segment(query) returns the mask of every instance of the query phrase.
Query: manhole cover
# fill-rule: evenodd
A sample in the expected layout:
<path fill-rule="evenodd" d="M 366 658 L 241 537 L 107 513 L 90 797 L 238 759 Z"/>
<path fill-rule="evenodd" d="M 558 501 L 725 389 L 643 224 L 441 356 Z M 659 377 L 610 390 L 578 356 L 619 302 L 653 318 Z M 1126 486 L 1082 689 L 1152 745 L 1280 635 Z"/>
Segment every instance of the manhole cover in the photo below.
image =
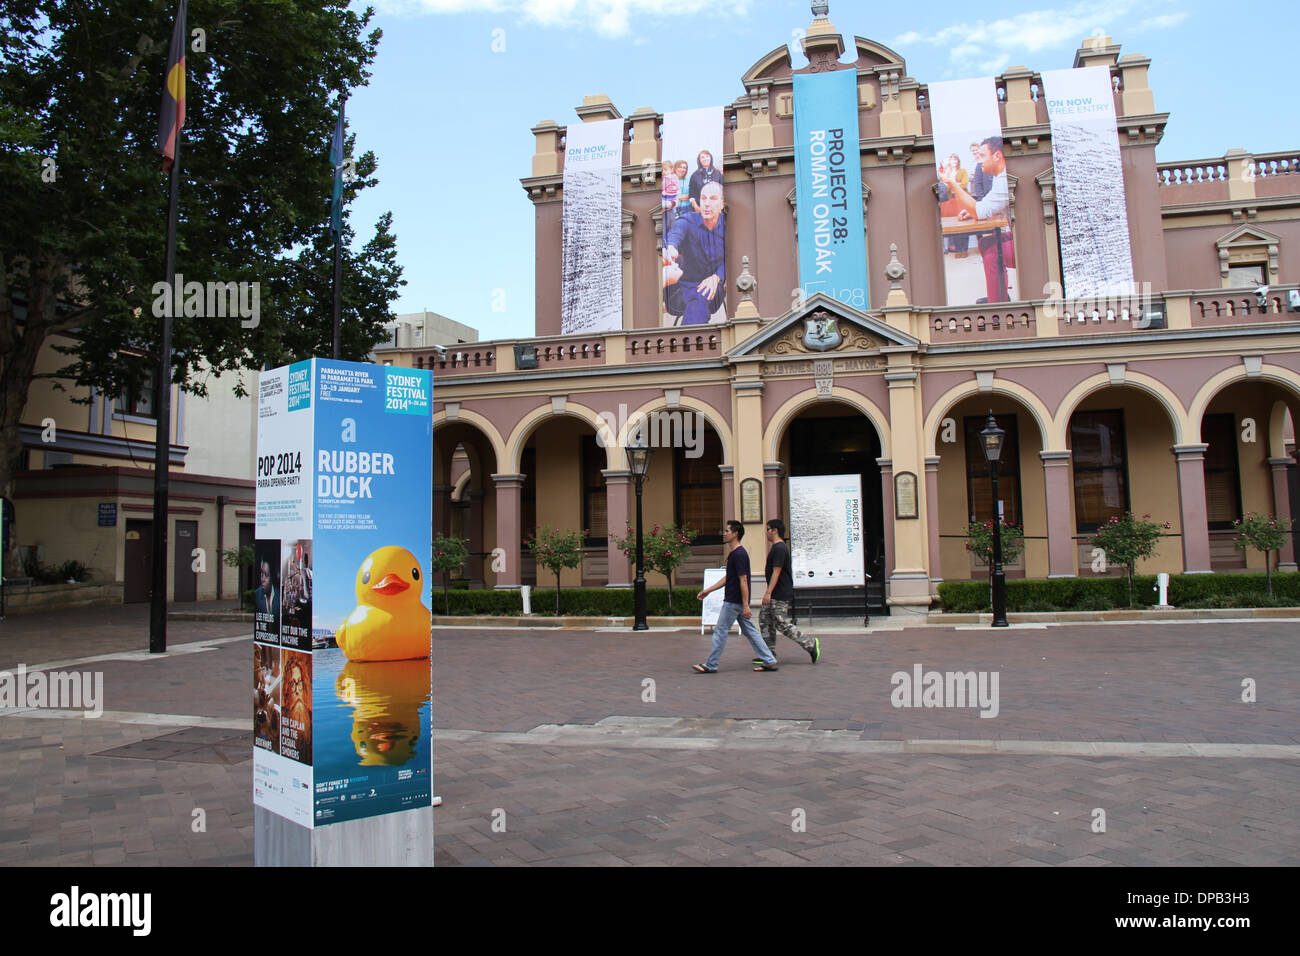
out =
<path fill-rule="evenodd" d="M 95 753 L 99 756 L 200 763 L 236 764 L 252 758 L 251 734 L 233 732 L 227 729 L 196 727 L 173 732 L 145 740 Z"/>

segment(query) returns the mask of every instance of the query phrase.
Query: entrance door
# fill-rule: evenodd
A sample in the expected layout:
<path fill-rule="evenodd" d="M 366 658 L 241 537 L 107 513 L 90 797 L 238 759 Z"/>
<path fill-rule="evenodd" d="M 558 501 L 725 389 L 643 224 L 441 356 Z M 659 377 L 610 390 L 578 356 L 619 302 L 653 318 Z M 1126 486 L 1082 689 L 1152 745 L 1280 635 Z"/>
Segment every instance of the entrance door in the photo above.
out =
<path fill-rule="evenodd" d="M 883 498 L 880 467 L 876 460 L 881 454 L 879 439 L 871 422 L 860 414 L 840 417 L 800 417 L 790 425 L 790 475 L 794 477 L 860 474 L 863 499 L 864 570 L 870 577 L 867 583 L 867 605 L 874 614 L 888 613 L 885 602 L 885 579 L 886 573 Z"/>
<path fill-rule="evenodd" d="M 240 569 L 239 586 L 240 595 L 247 591 L 253 590 L 257 586 L 258 570 L 252 565 Z M 239 546 L 241 550 L 246 546 L 252 549 L 255 539 L 255 524 L 241 522 L 239 526 Z"/>
<path fill-rule="evenodd" d="M 178 520 L 175 524 L 176 532 L 174 558 L 174 602 L 196 602 L 197 582 L 197 574 L 193 569 L 193 552 L 197 545 L 197 521 L 184 521 Z"/>
<path fill-rule="evenodd" d="M 150 600 L 152 574 L 152 521 L 127 519 L 126 523 L 124 565 L 124 603 L 144 603 Z"/>

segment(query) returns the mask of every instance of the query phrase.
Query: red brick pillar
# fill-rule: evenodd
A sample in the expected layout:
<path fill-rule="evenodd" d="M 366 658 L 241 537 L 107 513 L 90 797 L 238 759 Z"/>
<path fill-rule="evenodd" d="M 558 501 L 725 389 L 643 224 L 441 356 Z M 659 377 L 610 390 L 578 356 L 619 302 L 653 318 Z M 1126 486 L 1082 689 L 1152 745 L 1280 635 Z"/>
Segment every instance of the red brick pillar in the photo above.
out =
<path fill-rule="evenodd" d="M 1208 444 L 1186 444 L 1171 447 L 1177 461 L 1179 504 L 1182 530 L 1184 573 L 1207 573 L 1211 571 L 1204 475 L 1204 454 Z"/>
<path fill-rule="evenodd" d="M 1048 558 L 1049 578 L 1075 577 L 1077 573 L 1076 565 L 1077 553 L 1074 536 L 1075 525 L 1073 512 L 1070 505 L 1071 493 L 1071 451 L 1040 451 L 1039 456 L 1043 463 L 1045 488 L 1045 499 L 1048 539 Z"/>
<path fill-rule="evenodd" d="M 496 547 L 504 550 L 505 568 L 496 574 L 496 588 L 517 588 L 521 581 L 521 493 L 525 476 L 521 474 L 492 474 L 496 495 Z"/>
<path fill-rule="evenodd" d="M 631 587 L 633 578 L 631 563 L 614 540 L 625 535 L 634 515 L 632 497 L 634 493 L 633 481 L 629 472 L 625 470 L 602 470 L 606 483 L 606 493 L 608 540 L 607 551 L 609 587 Z"/>
<path fill-rule="evenodd" d="M 1287 457 L 1268 459 L 1272 473 L 1274 500 L 1274 515 L 1279 519 L 1288 519 L 1293 517 L 1291 513 L 1288 473 L 1288 467 L 1293 461 Z M 1297 570 L 1292 534 L 1288 533 L 1278 553 L 1278 571 L 1292 572 Z"/>

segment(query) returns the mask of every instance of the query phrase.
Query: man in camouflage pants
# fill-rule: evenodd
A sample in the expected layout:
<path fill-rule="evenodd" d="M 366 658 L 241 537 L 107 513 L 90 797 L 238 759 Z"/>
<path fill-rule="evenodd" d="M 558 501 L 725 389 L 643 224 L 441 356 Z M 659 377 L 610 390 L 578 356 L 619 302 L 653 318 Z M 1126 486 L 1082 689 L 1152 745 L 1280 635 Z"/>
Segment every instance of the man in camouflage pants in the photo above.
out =
<path fill-rule="evenodd" d="M 806 637 L 790 620 L 790 603 L 794 597 L 792 569 L 789 549 L 784 541 L 785 527 L 781 519 L 772 519 L 767 522 L 766 533 L 769 546 L 765 570 L 767 589 L 763 596 L 760 617 L 760 626 L 763 638 L 770 649 L 775 653 L 776 637 L 778 632 L 799 644 L 809 655 L 814 664 L 820 657 L 819 639 Z"/>

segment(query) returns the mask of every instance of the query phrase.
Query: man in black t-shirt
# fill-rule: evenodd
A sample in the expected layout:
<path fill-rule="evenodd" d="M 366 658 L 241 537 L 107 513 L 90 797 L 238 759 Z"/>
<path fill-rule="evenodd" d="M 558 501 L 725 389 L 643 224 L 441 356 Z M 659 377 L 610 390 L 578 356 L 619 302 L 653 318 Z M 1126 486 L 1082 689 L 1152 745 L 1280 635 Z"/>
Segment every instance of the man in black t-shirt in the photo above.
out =
<path fill-rule="evenodd" d="M 775 652 L 776 638 L 778 632 L 796 642 L 810 655 L 813 664 L 820 658 L 819 639 L 806 637 L 790 620 L 790 603 L 794 598 L 793 578 L 789 548 L 783 540 L 785 533 L 784 523 L 779 519 L 772 519 L 767 522 L 766 531 L 769 548 L 766 564 L 765 575 L 768 585 L 762 600 L 760 623 L 763 637 L 769 649 Z"/>
<path fill-rule="evenodd" d="M 725 586 L 723 604 L 713 633 L 711 653 L 705 663 L 693 665 L 695 673 L 715 673 L 732 624 L 738 622 L 742 633 L 756 652 L 754 671 L 777 671 L 777 659 L 768 649 L 752 620 L 752 613 L 749 606 L 750 586 L 750 561 L 746 550 L 739 543 L 744 533 L 744 525 L 737 521 L 729 520 L 723 530 L 723 542 L 732 549 L 727 557 L 725 577 L 710 587 L 698 593 L 696 598 L 702 602 L 709 593 Z"/>

